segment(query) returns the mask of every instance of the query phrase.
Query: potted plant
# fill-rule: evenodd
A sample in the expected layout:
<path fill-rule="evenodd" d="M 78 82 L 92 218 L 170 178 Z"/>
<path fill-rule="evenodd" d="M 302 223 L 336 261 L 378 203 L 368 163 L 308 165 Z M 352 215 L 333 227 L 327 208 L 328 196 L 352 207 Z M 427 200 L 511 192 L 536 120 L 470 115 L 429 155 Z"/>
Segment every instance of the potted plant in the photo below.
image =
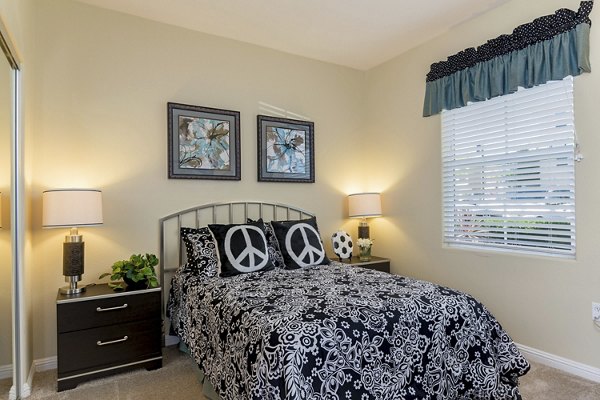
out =
<path fill-rule="evenodd" d="M 124 289 L 123 282 L 127 285 L 127 289 L 134 290 L 157 287 L 158 283 L 154 267 L 158 264 L 158 258 L 153 254 L 133 254 L 129 260 L 123 260 L 115 262 L 112 266 L 112 272 L 103 273 L 98 277 L 101 279 L 110 276 L 110 281 L 109 286 L 116 290 L 120 290 Z"/>

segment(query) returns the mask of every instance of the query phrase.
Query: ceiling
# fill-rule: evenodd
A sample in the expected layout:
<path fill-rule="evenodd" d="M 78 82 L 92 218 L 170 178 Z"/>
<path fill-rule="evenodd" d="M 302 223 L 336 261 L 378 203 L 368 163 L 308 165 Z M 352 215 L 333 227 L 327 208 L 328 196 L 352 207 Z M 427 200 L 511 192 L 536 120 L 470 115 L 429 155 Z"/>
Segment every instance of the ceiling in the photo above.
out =
<path fill-rule="evenodd" d="M 370 69 L 446 31 L 453 26 L 479 15 L 500 5 L 509 0 L 279 0 L 78 0 L 84 3 L 202 32 L 262 46 L 293 54 L 362 70 Z"/>

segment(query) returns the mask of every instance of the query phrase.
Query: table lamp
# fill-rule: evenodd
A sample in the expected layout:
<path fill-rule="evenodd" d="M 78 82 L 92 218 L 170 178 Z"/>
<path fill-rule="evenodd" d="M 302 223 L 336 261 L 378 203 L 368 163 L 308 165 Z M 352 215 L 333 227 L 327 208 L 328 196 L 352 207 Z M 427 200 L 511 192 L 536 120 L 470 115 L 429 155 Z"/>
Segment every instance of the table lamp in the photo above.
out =
<path fill-rule="evenodd" d="M 60 289 L 61 293 L 68 295 L 78 294 L 85 291 L 85 287 L 77 287 L 77 282 L 81 280 L 84 272 L 84 244 L 82 236 L 78 232 L 78 226 L 94 226 L 103 224 L 101 191 L 89 189 L 59 189 L 44 191 L 42 196 L 43 206 L 43 228 L 70 228 L 70 233 L 66 236 L 63 245 L 63 274 L 69 285 Z"/>
<path fill-rule="evenodd" d="M 370 238 L 369 227 L 367 222 L 367 218 L 378 217 L 382 215 L 381 206 L 381 198 L 380 193 L 356 193 L 348 196 L 348 201 L 349 217 L 354 218 L 361 218 L 358 229 L 358 238 Z"/>
<path fill-rule="evenodd" d="M 2 194 L 0 191 L 0 229 L 4 228 L 3 227 L 2 222 L 3 219 L 2 214 Z"/>

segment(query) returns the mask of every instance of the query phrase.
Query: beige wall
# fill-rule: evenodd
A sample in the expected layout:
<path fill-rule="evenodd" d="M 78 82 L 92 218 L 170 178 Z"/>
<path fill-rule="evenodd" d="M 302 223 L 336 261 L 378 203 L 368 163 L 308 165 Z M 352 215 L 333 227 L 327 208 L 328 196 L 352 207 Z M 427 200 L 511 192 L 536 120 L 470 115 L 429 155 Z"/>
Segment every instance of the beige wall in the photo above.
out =
<path fill-rule="evenodd" d="M 598 133 L 597 90 L 600 86 L 600 75 L 598 71 L 575 78 L 575 107 L 577 132 L 585 159 L 576 166 L 577 204 L 577 261 L 446 249 L 442 245 L 441 204 L 440 117 L 421 118 L 425 86 L 424 80 L 430 64 L 468 47 L 478 45 L 503 33 L 508 33 L 516 26 L 562 7 L 578 9 L 579 0 L 539 1 L 515 0 L 499 8 L 451 30 L 446 34 L 369 71 L 367 75 L 367 124 L 369 133 L 378 137 L 376 145 L 367 152 L 379 154 L 372 167 L 382 182 L 394 183 L 385 193 L 384 218 L 373 221 L 372 229 L 376 237 L 376 252 L 392 258 L 394 272 L 437 282 L 464 290 L 478 297 L 489 307 L 517 342 L 596 367 L 600 367 L 600 332 L 591 322 L 591 301 L 600 302 L 600 234 L 598 228 L 600 213 L 600 185 L 598 179 L 600 168 L 600 137 Z M 591 60 L 593 68 L 600 67 L 600 31 L 595 25 L 591 31 Z M 597 21 L 600 17 L 600 11 L 596 6 L 590 18 Z"/>
<path fill-rule="evenodd" d="M 83 283 L 94 282 L 114 261 L 128 257 L 134 252 L 158 252 L 158 219 L 175 211 L 210 202 L 238 200 L 269 200 L 296 205 L 317 213 L 324 236 L 328 237 L 346 221 L 343 215 L 344 195 L 361 188 L 357 161 L 363 111 L 364 73 L 357 71 L 99 9 L 70 1 L 37 1 L 36 6 L 36 57 L 33 106 L 36 113 L 33 156 L 34 308 L 34 359 L 56 355 L 54 298 L 58 287 L 65 285 L 61 273 L 62 243 L 66 230 L 41 229 L 41 192 L 47 188 L 90 187 L 103 189 L 104 223 L 102 227 L 80 229 L 86 243 L 86 270 Z M 238 182 L 199 180 L 167 180 L 167 140 L 166 105 L 168 101 L 236 110 L 241 112 L 242 181 Z M 316 184 L 258 183 L 256 175 L 256 116 L 264 103 L 308 117 L 315 123 L 316 159 Z"/>

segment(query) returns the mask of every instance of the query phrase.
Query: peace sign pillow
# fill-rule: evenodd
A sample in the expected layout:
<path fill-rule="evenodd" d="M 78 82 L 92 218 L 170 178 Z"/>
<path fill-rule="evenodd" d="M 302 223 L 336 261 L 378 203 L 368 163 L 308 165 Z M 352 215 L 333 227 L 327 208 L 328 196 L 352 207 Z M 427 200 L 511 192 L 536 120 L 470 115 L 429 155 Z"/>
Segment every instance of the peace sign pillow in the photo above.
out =
<path fill-rule="evenodd" d="M 283 255 L 286 269 L 294 269 L 317 265 L 329 264 L 330 262 L 326 255 L 318 229 L 315 216 L 309 219 L 292 221 L 271 222 L 281 251 Z"/>
<path fill-rule="evenodd" d="M 232 224 L 226 225 L 214 224 L 208 225 L 216 240 L 218 248 L 221 268 L 220 277 L 226 277 L 246 273 L 268 270 L 273 268 L 270 258 L 264 228 L 264 224 L 261 222 L 242 224 Z"/>

